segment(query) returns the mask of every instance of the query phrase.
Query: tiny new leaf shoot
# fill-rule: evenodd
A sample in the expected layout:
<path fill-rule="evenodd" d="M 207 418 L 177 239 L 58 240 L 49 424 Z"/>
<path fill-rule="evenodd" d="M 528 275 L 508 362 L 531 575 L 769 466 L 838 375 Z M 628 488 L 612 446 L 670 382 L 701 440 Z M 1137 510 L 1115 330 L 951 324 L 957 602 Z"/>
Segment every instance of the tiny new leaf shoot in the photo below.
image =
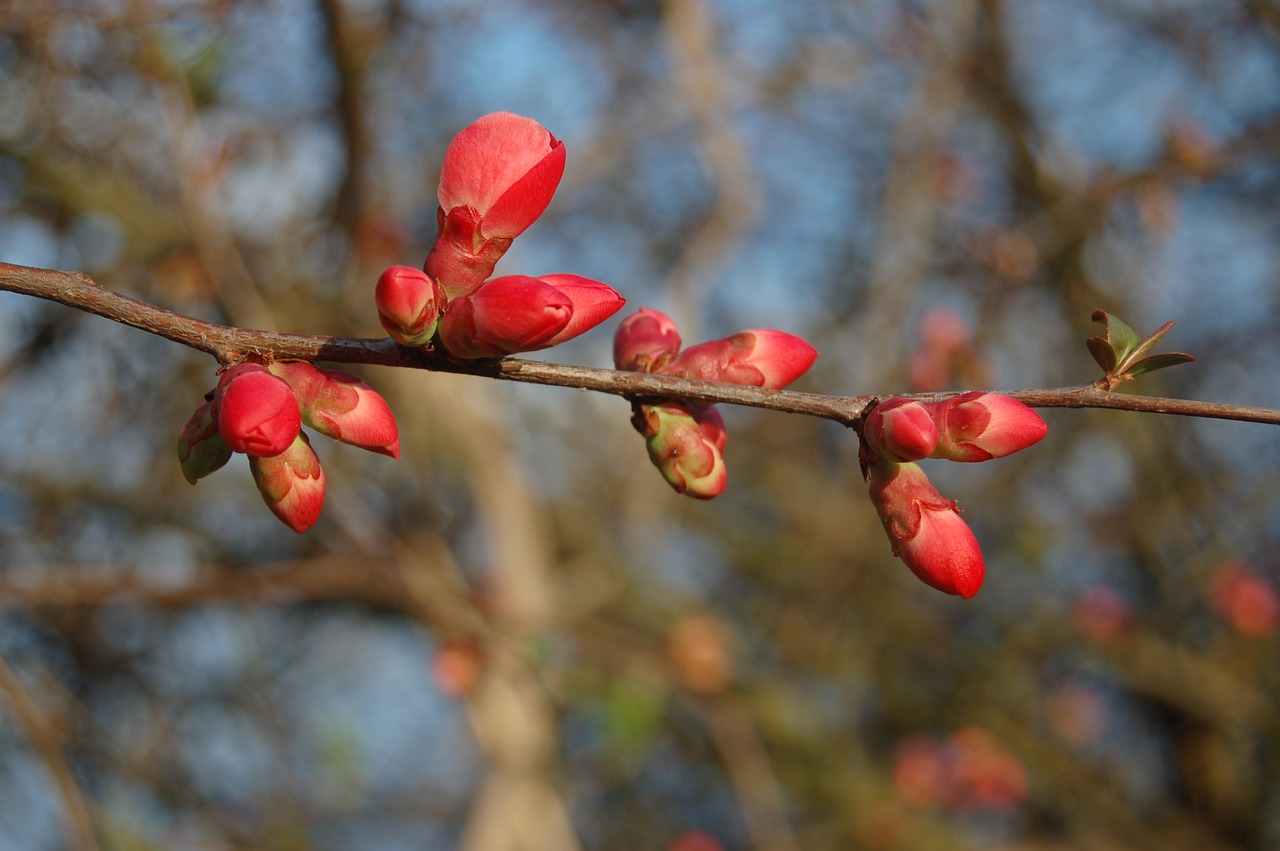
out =
<path fill-rule="evenodd" d="M 1103 324 L 1106 329 L 1106 337 L 1093 337 L 1085 341 L 1088 349 L 1106 375 L 1094 383 L 1101 389 L 1111 391 L 1121 383 L 1146 373 L 1195 360 L 1191 355 L 1183 353 L 1169 353 L 1146 356 L 1176 323 L 1169 321 L 1144 339 L 1119 318 L 1100 309 L 1093 311 L 1092 320 Z"/>

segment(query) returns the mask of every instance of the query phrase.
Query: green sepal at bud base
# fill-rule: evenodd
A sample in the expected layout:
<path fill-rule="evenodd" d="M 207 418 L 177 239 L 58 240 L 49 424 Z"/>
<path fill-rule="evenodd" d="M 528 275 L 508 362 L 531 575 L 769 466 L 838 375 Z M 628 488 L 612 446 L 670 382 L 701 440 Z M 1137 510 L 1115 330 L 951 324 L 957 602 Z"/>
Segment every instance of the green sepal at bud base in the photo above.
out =
<path fill-rule="evenodd" d="M 385 399 L 357 377 L 341 371 L 321 369 L 306 361 L 275 361 L 269 368 L 272 373 L 285 381 L 293 392 L 299 406 L 303 423 L 329 438 L 398 459 L 400 448 L 397 423 Z"/>
<path fill-rule="evenodd" d="M 212 414 L 212 401 L 207 401 L 198 407 L 180 431 L 177 446 L 177 453 L 184 478 L 194 486 L 199 480 L 224 466 L 233 454 L 219 435 L 217 423 Z"/>
<path fill-rule="evenodd" d="M 713 406 L 701 407 L 676 403 L 660 405 L 638 405 L 632 419 L 633 426 L 645 437 L 650 460 L 676 492 L 700 499 L 710 499 L 722 493 L 727 483 L 727 470 L 723 457 L 727 436 L 722 418 Z"/>
<path fill-rule="evenodd" d="M 279 519 L 296 532 L 303 533 L 318 520 L 323 504 L 325 489 L 325 477 L 318 458 L 312 449 L 305 433 L 300 432 L 293 443 L 282 453 L 266 457 L 249 456 L 250 469 L 256 484 L 267 506 Z"/>

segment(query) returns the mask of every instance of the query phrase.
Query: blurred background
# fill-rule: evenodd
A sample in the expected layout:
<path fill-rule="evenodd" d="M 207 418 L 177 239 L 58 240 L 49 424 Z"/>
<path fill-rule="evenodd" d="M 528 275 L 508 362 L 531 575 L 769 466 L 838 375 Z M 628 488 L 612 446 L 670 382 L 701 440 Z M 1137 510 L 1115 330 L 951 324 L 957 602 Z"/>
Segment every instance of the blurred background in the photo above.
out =
<path fill-rule="evenodd" d="M 356 370 L 393 403 L 405 443 L 400 462 L 317 439 L 330 488 L 320 524 L 298 537 L 266 512 L 242 458 L 191 488 L 173 453 L 178 430 L 216 380 L 209 356 L 60 306 L 0 292 L 0 849 L 721 849 L 1267 849 L 1280 847 L 1280 489 L 1280 445 L 1271 427 L 1101 411 L 1045 410 L 1050 436 L 1033 450 L 985 465 L 926 464 L 935 485 L 960 502 L 987 555 L 988 581 L 971 602 L 933 592 L 896 561 L 866 497 L 853 433 L 818 419 L 728 408 L 730 489 L 709 504 L 674 495 L 651 466 L 620 398 L 405 370 Z M 1176 319 L 1163 348 L 1200 358 L 1121 390 L 1279 408 L 1280 6 L 1271 0 L 928 0 L 574 0 L 61 0 L 0 0 L 0 261 L 84 271 L 108 288 L 215 322 L 301 333 L 378 336 L 372 284 L 388 264 L 420 265 L 434 237 L 438 165 L 451 136 L 478 116 L 501 108 L 534 117 L 568 145 L 568 173 L 547 214 L 517 241 L 498 271 L 589 275 L 676 319 L 687 343 L 766 325 L 806 336 L 823 355 L 796 389 L 838 394 L 1079 385 L 1099 375 L 1084 346 L 1100 306 L 1145 332 Z M 539 358 L 606 367 L 616 320 Z"/>

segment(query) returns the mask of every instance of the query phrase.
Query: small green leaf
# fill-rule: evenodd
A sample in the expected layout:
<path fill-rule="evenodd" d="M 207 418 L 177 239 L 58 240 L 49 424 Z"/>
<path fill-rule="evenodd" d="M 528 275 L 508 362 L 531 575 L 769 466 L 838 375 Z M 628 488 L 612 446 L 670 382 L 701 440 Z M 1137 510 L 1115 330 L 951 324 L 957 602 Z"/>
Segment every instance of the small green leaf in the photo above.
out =
<path fill-rule="evenodd" d="M 1143 339 L 1129 326 L 1118 318 L 1098 308 L 1090 318 L 1105 325 L 1107 331 L 1106 338 L 1091 337 L 1085 342 L 1091 354 L 1104 371 L 1105 377 L 1094 382 L 1099 388 L 1110 391 L 1123 382 L 1152 371 L 1194 361 L 1194 357 L 1184 353 L 1172 353 L 1146 356 L 1176 324 L 1172 321 L 1167 322 L 1154 332 Z"/>
<path fill-rule="evenodd" d="M 1107 375 L 1111 375 L 1117 365 L 1116 354 L 1110 343 L 1100 337 L 1092 337 L 1085 342 L 1094 359 Z"/>
<path fill-rule="evenodd" d="M 1166 353 L 1151 356 L 1143 359 L 1133 364 L 1127 369 L 1125 374 L 1130 377 L 1134 377 L 1160 369 L 1195 361 L 1194 357 L 1184 353 Z"/>
<path fill-rule="evenodd" d="M 1176 324 L 1170 320 L 1141 342 L 1123 358 L 1119 368 L 1120 372 L 1127 372 L 1130 367 L 1142 359 Z"/>
<path fill-rule="evenodd" d="M 1130 354 L 1142 344 L 1142 339 L 1133 329 L 1117 317 L 1099 309 L 1093 312 L 1092 319 L 1103 324 L 1107 330 L 1107 340 L 1115 351 L 1118 360 L 1122 362 L 1128 358 Z"/>

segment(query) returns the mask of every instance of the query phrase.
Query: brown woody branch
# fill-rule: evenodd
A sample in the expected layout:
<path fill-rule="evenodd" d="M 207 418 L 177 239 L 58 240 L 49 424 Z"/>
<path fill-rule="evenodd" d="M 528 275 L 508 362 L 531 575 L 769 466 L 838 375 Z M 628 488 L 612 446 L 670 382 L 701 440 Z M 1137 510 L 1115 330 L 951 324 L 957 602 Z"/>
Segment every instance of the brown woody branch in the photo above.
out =
<path fill-rule="evenodd" d="M 771 389 L 650 374 L 549 363 L 510 358 L 499 360 L 457 361 L 439 353 L 406 348 L 386 339 L 314 336 L 234 328 L 179 314 L 102 288 L 84 274 L 0 263 L 0 289 L 50 300 L 122 323 L 207 353 L 226 365 L 245 359 L 270 360 L 285 359 L 404 367 L 603 392 L 633 400 L 674 398 L 703 403 L 725 403 L 826 418 L 854 427 L 878 395 L 840 396 Z M 1280 410 L 1107 392 L 1091 384 L 1070 388 L 1000 391 L 1033 407 L 1097 408 L 1223 419 L 1280 425 Z M 900 394 L 927 401 L 954 394 Z"/>

